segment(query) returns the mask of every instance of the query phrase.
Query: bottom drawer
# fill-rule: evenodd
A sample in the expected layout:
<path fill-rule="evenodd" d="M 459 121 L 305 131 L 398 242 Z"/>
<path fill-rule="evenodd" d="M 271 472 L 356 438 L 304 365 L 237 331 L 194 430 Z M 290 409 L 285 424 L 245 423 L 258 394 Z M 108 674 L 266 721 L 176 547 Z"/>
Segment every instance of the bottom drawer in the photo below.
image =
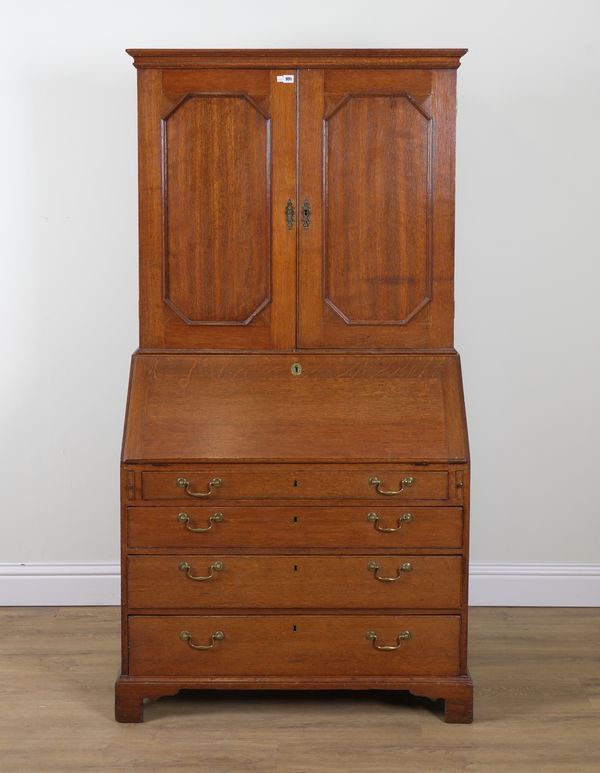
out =
<path fill-rule="evenodd" d="M 288 675 L 340 676 L 431 675 L 448 676 L 459 674 L 459 644 L 460 620 L 459 616 L 423 615 L 218 615 L 212 616 L 130 616 L 129 624 L 130 675 L 187 677 L 202 676 L 269 676 Z"/>

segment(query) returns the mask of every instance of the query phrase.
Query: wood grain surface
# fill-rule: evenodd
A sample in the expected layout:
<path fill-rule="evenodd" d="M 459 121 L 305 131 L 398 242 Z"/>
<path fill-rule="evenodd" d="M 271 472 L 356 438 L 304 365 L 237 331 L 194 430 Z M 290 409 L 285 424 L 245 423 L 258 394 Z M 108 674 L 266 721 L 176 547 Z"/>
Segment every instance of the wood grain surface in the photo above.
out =
<path fill-rule="evenodd" d="M 299 348 L 383 349 L 440 348 L 453 346 L 453 185 L 455 72 L 376 71 L 347 69 L 299 71 L 299 147 L 300 199 L 312 201 L 313 221 L 309 229 L 299 229 Z"/>
<path fill-rule="evenodd" d="M 194 554 L 130 556 L 128 560 L 128 608 L 203 608 L 288 608 L 371 609 L 394 608 L 452 609 L 460 607 L 461 572 L 462 560 L 460 556 L 386 555 L 369 556 L 243 555 L 221 553 L 208 555 Z M 211 578 L 201 581 L 192 579 L 179 567 L 182 562 L 190 566 L 189 575 Z M 381 567 L 377 573 L 369 570 L 371 560 Z M 400 578 L 389 583 L 376 577 L 397 577 L 400 572 Z M 213 562 L 222 562 L 222 570 L 210 570 Z M 403 571 L 399 568 L 408 563 L 410 571 Z"/>
<path fill-rule="evenodd" d="M 130 507 L 127 511 L 127 545 L 133 548 L 172 548 L 203 549 L 208 547 L 269 548 L 279 547 L 304 548 L 349 547 L 366 550 L 373 548 L 381 550 L 415 548 L 460 548 L 462 539 L 462 509 L 454 507 L 382 506 L 377 505 L 372 508 L 351 506 L 339 507 L 245 507 L 222 505 L 218 509 L 213 506 Z M 397 529 L 390 533 L 379 529 Z M 207 531 L 193 531 L 189 529 L 210 529 Z M 215 513 L 220 513 L 220 517 L 215 521 Z"/>
<path fill-rule="evenodd" d="M 276 72 L 258 70 L 176 71 L 169 78 L 154 70 L 138 71 L 140 298 L 140 345 L 147 347 L 244 350 L 293 348 L 295 342 L 296 270 L 296 229 L 287 229 L 284 214 L 285 202 L 296 195 L 296 83 L 283 89 L 276 83 Z"/>
<path fill-rule="evenodd" d="M 274 616 L 131 616 L 130 621 L 130 650 L 131 676 L 233 676 L 271 676 L 288 675 L 331 676 L 456 675 L 459 668 L 459 637 L 460 619 L 456 616 L 370 615 L 357 616 L 282 615 Z M 193 634 L 192 643 L 205 645 L 211 641 L 211 635 L 219 630 L 225 636 L 210 650 L 195 650 L 179 637 L 182 630 Z M 376 650 L 366 635 L 371 629 L 377 634 L 377 644 L 394 647 L 401 632 L 410 631 L 410 639 L 402 641 L 399 649 L 391 651 Z"/>
<path fill-rule="evenodd" d="M 339 461 L 382 460 L 432 462 L 464 462 L 469 458 L 459 358 L 455 355 L 177 355 L 137 355 L 133 359 L 128 413 L 123 450 L 123 461 L 229 460 L 234 461 Z M 290 368 L 296 361 L 302 365 L 302 374 L 293 376 Z M 385 482 L 397 487 L 398 481 Z"/>

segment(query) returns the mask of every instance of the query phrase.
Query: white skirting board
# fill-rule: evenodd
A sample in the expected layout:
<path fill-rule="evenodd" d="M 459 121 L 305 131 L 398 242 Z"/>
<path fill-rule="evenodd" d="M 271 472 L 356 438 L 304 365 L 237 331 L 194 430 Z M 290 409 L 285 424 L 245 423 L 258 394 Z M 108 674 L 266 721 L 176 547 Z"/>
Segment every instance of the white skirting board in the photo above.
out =
<path fill-rule="evenodd" d="M 475 606 L 538 606 L 593 607 L 600 606 L 600 564 L 472 564 L 470 570 L 470 605 Z M 0 606 L 71 606 L 118 605 L 120 601 L 119 565 L 114 563 L 84 564 L 0 564 Z"/>

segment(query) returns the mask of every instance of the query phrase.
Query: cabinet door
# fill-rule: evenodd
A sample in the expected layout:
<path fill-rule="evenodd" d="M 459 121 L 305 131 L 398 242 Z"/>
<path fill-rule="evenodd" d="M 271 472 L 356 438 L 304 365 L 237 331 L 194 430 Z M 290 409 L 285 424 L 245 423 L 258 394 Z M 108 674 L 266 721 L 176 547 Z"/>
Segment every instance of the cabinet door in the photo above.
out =
<path fill-rule="evenodd" d="M 141 347 L 152 348 L 255 350 L 293 347 L 295 340 L 296 268 L 296 229 L 286 224 L 286 201 L 296 202 L 296 72 L 290 83 L 276 80 L 281 71 L 233 69 L 227 70 L 139 70 L 140 216 L 140 309 Z"/>
<path fill-rule="evenodd" d="M 360 349 L 453 347 L 454 94 L 455 72 L 428 70 L 328 70 L 301 71 L 299 87 L 299 205 L 312 212 L 299 229 L 299 347 Z"/>

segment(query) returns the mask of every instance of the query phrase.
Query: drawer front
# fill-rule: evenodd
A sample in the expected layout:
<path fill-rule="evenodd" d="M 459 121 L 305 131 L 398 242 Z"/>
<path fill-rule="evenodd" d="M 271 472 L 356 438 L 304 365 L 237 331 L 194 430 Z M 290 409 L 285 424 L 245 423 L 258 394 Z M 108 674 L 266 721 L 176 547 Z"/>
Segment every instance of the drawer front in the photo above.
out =
<path fill-rule="evenodd" d="M 128 560 L 128 605 L 133 609 L 244 608 L 331 608 L 335 609 L 388 608 L 424 608 L 447 609 L 460 607 L 461 571 L 461 556 L 413 556 L 401 555 L 351 556 L 261 555 L 196 555 L 130 556 Z"/>
<path fill-rule="evenodd" d="M 171 676 L 175 677 L 252 675 L 258 676 L 297 675 L 325 676 L 378 675 L 455 675 L 459 673 L 459 646 L 460 620 L 458 616 L 426 615 L 355 615 L 351 616 L 263 615 L 225 615 L 221 616 L 133 616 L 129 618 L 130 672 L 133 676 Z M 399 647 L 393 650 L 378 650 L 374 645 Z M 189 645 L 212 646 L 208 649 L 195 649 Z"/>
<path fill-rule="evenodd" d="M 381 505 L 404 500 L 448 500 L 448 473 L 444 471 L 434 472 L 389 465 L 380 465 L 348 467 L 315 467 L 310 465 L 244 466 L 223 465 L 192 470 L 184 469 L 168 472 L 142 472 L 142 495 L 144 500 L 178 500 L 193 502 L 241 499 L 365 499 Z"/>
<path fill-rule="evenodd" d="M 231 507 L 226 505 L 219 507 L 184 506 L 128 507 L 128 543 L 130 547 L 150 548 L 157 547 L 190 548 L 216 547 L 265 548 L 287 547 L 294 548 L 318 547 L 385 548 L 460 548 L 462 541 L 462 509 L 453 507 L 357 506 L 339 507 Z"/>

